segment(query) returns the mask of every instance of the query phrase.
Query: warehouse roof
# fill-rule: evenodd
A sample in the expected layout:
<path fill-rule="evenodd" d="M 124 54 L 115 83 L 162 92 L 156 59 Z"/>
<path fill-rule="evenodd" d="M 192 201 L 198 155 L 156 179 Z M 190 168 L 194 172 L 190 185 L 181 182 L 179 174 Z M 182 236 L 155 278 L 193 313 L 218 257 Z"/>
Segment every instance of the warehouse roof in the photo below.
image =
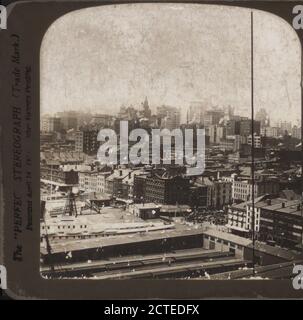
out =
<path fill-rule="evenodd" d="M 124 245 L 132 243 L 138 243 L 142 242 L 173 238 L 189 236 L 203 234 L 202 229 L 185 229 L 177 229 L 157 232 L 141 233 L 130 235 L 123 236 L 101 237 L 96 238 L 92 239 L 85 239 L 77 241 L 73 240 L 74 241 L 62 241 L 57 243 L 51 244 L 52 254 L 61 253 L 93 249 L 102 249 L 102 247 L 106 247 L 118 245 Z M 47 250 L 43 247 L 41 249 L 41 253 L 45 255 L 47 254 Z"/>
<path fill-rule="evenodd" d="M 300 256 L 300 255 L 287 249 L 282 248 L 277 246 L 271 246 L 261 242 L 257 241 L 255 243 L 255 250 L 274 256 L 279 257 L 286 260 L 291 261 L 295 260 L 301 257 Z M 248 246 L 251 248 L 252 248 L 252 243 Z"/>
<path fill-rule="evenodd" d="M 214 229 L 209 229 L 205 231 L 204 230 L 203 234 L 214 237 L 220 239 L 237 244 L 244 246 L 249 246 L 252 242 L 252 240 L 250 239 L 245 238 L 229 233 L 221 231 Z"/>

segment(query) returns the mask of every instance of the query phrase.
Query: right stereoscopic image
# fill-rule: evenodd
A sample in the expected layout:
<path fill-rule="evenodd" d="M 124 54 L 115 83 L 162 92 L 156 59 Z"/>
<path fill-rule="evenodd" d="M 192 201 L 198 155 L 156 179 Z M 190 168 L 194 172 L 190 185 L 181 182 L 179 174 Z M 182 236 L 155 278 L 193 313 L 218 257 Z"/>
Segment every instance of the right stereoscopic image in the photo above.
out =
<path fill-rule="evenodd" d="M 156 3 L 109 5 L 78 10 L 62 16 L 49 27 L 41 44 L 40 107 L 40 196 L 41 200 L 40 239 L 41 275 L 48 279 L 188 279 L 194 280 L 289 279 L 293 277 L 293 263 L 303 262 L 302 157 L 301 131 L 301 44 L 291 25 L 277 16 L 258 10 L 212 5 Z"/>

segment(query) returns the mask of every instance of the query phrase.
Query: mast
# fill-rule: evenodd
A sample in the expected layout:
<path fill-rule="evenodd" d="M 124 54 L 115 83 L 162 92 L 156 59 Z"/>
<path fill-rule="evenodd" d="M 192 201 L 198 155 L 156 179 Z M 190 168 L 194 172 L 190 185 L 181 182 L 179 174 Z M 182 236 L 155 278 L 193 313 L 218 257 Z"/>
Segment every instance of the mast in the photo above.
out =
<path fill-rule="evenodd" d="M 301 85 L 300 83 L 301 91 L 301 152 L 303 155 L 303 77 L 303 54 L 301 49 Z M 302 225 L 301 242 L 301 248 L 302 252 L 301 252 L 303 255 L 303 178 L 302 180 L 303 174 L 303 157 L 301 157 L 301 181 L 302 179 L 301 188 L 301 199 L 300 203 L 301 207 L 301 220 Z"/>
<path fill-rule="evenodd" d="M 253 269 L 253 275 L 255 275 L 255 173 L 254 160 L 255 156 L 254 133 L 254 53 L 253 48 L 254 44 L 253 39 L 254 41 L 254 31 L 253 26 L 254 28 L 253 19 L 253 11 L 251 11 L 251 113 L 252 145 L 251 152 L 252 156 L 251 169 L 252 191 L 252 238 L 253 250 L 252 255 L 253 255 L 252 259 Z"/>
<path fill-rule="evenodd" d="M 51 179 L 50 190 L 51 188 L 50 193 L 50 200 L 52 200 L 52 180 L 53 182 L 52 177 L 52 175 L 53 171 L 52 173 L 53 167 L 52 163 L 51 166 L 51 176 L 50 181 Z"/>

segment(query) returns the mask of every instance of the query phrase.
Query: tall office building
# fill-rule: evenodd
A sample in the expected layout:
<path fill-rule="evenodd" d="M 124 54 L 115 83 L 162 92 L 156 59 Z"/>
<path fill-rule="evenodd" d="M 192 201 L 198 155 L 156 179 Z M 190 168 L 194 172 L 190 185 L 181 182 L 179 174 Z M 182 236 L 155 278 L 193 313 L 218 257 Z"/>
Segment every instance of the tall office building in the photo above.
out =
<path fill-rule="evenodd" d="M 67 130 L 73 129 L 77 129 L 78 125 L 78 123 L 77 112 L 73 111 L 66 111 L 62 112 L 58 112 L 56 115 L 56 117 L 60 118 L 61 124 L 61 128 Z"/>
<path fill-rule="evenodd" d="M 204 124 L 206 127 L 210 127 L 208 126 L 219 124 L 220 120 L 224 117 L 224 111 L 217 109 L 219 110 L 209 110 L 205 112 L 204 120 Z"/>
<path fill-rule="evenodd" d="M 195 123 L 200 124 L 204 124 L 205 106 L 202 102 L 198 102 L 198 101 L 196 102 L 191 102 L 187 112 L 187 123 L 190 124 Z"/>
<path fill-rule="evenodd" d="M 181 116 L 180 109 L 173 107 L 166 106 L 162 106 L 157 108 L 157 116 L 159 120 L 161 128 L 166 129 L 172 130 L 180 127 Z"/>
<path fill-rule="evenodd" d="M 250 119 L 246 119 L 248 120 L 244 120 L 240 121 L 240 135 L 243 136 L 247 136 L 251 135 L 252 131 L 252 120 Z M 254 133 L 258 135 L 260 135 L 260 128 L 261 130 L 260 122 L 255 120 L 254 121 Z"/>
<path fill-rule="evenodd" d="M 42 117 L 40 121 L 40 131 L 45 132 L 59 132 L 61 129 L 61 122 L 60 118 L 54 117 Z"/>
<path fill-rule="evenodd" d="M 98 151 L 100 144 L 100 143 L 97 139 L 99 130 L 95 129 L 83 128 L 76 132 L 75 147 L 75 151 L 78 152 L 83 152 L 88 155 L 96 155 Z"/>

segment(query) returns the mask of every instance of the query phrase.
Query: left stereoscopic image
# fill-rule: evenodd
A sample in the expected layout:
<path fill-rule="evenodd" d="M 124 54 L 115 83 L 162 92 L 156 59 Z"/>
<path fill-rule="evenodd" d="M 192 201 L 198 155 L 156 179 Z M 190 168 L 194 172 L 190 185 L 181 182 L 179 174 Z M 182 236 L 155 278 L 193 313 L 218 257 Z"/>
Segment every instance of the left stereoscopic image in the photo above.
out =
<path fill-rule="evenodd" d="M 45 34 L 41 45 L 40 64 L 40 191 L 41 204 L 40 225 L 40 271 L 43 278 L 116 279 L 193 279 L 199 280 L 260 278 L 265 279 L 285 279 L 293 263 L 300 258 L 303 243 L 301 191 L 302 169 L 298 157 L 287 158 L 301 148 L 301 104 L 300 71 L 301 47 L 295 32 L 280 18 L 262 11 L 217 5 L 156 3 L 111 5 L 83 9 L 71 12 L 54 21 Z"/>

